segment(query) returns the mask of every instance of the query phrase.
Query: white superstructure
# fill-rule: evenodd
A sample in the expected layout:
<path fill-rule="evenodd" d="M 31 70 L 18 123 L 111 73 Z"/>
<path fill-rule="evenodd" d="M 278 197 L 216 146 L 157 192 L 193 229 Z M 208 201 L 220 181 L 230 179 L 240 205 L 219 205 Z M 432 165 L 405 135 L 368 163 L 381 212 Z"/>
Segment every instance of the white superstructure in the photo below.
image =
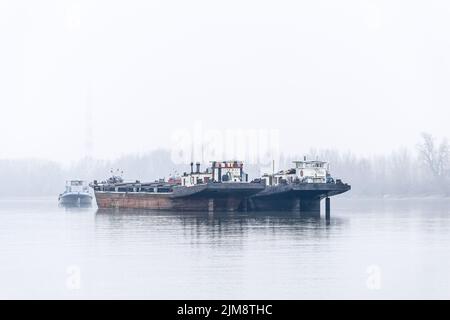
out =
<path fill-rule="evenodd" d="M 88 184 L 84 181 L 80 180 L 69 180 L 71 181 L 66 181 L 66 186 L 65 193 L 89 193 L 89 188 Z"/>
<path fill-rule="evenodd" d="M 327 183 L 333 181 L 329 173 L 329 165 L 326 161 L 312 160 L 305 160 L 300 161 L 294 161 L 294 168 L 283 170 L 273 174 L 267 174 L 263 175 L 261 179 L 266 185 L 271 186 L 275 186 L 280 184 L 303 183 Z"/>
<path fill-rule="evenodd" d="M 230 161 L 211 161 L 211 167 L 206 169 L 206 171 L 202 172 L 200 170 L 200 163 L 196 163 L 196 169 L 194 172 L 193 163 L 191 163 L 191 173 L 189 174 L 185 173 L 181 178 L 181 186 L 192 186 L 200 184 L 205 184 L 211 182 L 221 183 L 236 182 L 248 182 L 248 176 L 243 170 L 243 161 L 238 161 L 232 160 Z"/>

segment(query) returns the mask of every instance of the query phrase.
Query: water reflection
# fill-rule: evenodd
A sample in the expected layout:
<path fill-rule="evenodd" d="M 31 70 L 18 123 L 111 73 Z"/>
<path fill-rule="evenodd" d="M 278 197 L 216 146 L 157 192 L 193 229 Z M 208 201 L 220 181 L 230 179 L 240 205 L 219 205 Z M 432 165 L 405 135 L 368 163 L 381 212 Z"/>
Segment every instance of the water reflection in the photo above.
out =
<path fill-rule="evenodd" d="M 233 213 L 175 212 L 136 210 L 97 210 L 93 208 L 58 208 L 54 199 L 0 200 L 0 298 L 63 298 L 234 299 L 280 299 L 323 298 L 337 299 L 354 298 L 450 298 L 450 279 L 448 271 L 450 267 L 450 200 L 359 200 L 355 199 L 334 201 L 330 222 L 322 216 L 283 212 L 241 212 Z M 74 291 L 65 288 L 67 266 L 79 266 L 82 273 L 82 289 Z M 374 265 L 382 269 L 382 288 L 375 291 L 367 287 L 367 268 Z"/>
<path fill-rule="evenodd" d="M 83 206 L 77 205 L 59 205 L 60 208 L 64 209 L 65 212 L 79 213 L 80 212 L 91 212 L 92 210 L 92 205 L 81 205 Z"/>
<path fill-rule="evenodd" d="M 181 231 L 184 237 L 206 237 L 212 239 L 218 239 L 226 237 L 244 238 L 249 232 L 258 233 L 270 233 L 277 236 L 325 236 L 327 231 L 331 228 L 341 229 L 346 222 L 345 218 L 332 217 L 329 221 L 317 213 L 269 212 L 217 212 L 213 213 L 199 212 L 185 212 L 155 211 L 132 209 L 98 209 L 95 218 L 97 227 L 103 230 L 109 230 L 113 232 L 132 229 L 153 231 L 176 232 Z"/>

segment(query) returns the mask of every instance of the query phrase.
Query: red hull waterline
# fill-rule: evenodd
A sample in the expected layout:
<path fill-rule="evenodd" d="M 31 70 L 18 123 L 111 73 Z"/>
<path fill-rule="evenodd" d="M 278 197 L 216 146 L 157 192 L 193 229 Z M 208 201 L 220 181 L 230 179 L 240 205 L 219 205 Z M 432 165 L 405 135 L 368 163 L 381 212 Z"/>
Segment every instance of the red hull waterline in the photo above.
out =
<path fill-rule="evenodd" d="M 165 193 L 131 192 L 97 191 L 95 193 L 97 204 L 100 209 L 118 208 L 129 209 L 168 210 L 181 211 L 238 211 L 248 197 L 261 191 L 264 187 L 259 184 L 251 184 L 231 183 L 229 184 L 214 184 L 184 188 L 180 188 L 179 191 Z"/>

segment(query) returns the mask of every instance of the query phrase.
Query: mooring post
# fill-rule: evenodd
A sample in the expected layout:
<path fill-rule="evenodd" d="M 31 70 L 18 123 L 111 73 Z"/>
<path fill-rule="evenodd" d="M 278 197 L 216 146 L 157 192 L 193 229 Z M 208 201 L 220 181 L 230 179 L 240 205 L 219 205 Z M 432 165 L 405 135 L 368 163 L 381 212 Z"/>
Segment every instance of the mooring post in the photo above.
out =
<path fill-rule="evenodd" d="M 326 220 L 329 220 L 330 218 L 330 198 L 328 197 L 326 197 L 325 202 L 325 212 Z"/>

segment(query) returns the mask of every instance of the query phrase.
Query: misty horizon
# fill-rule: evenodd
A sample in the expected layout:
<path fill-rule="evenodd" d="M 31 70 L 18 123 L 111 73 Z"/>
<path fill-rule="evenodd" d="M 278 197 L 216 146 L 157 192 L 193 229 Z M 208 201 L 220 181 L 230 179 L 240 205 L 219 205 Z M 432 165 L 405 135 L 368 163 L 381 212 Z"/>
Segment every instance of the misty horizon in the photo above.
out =
<path fill-rule="evenodd" d="M 3 194 L 20 193 L 25 182 L 30 184 L 30 193 L 45 179 L 44 192 L 55 193 L 65 180 L 74 178 L 97 179 L 107 178 L 110 168 L 122 168 L 129 179 L 155 179 L 186 170 L 192 160 L 206 165 L 211 160 L 243 159 L 253 179 L 272 170 L 273 160 L 277 171 L 291 167 L 290 161 L 308 156 L 331 162 L 331 174 L 353 185 L 352 194 L 431 194 L 440 190 L 416 188 L 415 171 L 432 172 L 432 178 L 448 187 L 450 162 L 447 143 L 450 97 L 446 92 L 449 84 L 450 44 L 446 40 L 449 23 L 450 3 L 443 1 L 432 1 L 433 5 L 400 1 L 386 3 L 369 0 L 338 3 L 330 0 L 312 3 L 283 0 L 276 5 L 263 1 L 217 3 L 205 1 L 175 2 L 133 0 L 128 2 L 71 0 L 34 2 L 1 1 L 0 10 L 0 38 L 6 50 L 0 51 L 0 104 L 3 110 L 0 131 L 0 173 L 8 185 Z M 407 161 L 411 189 L 391 179 L 399 169 L 397 162 Z M 419 148 L 425 131 L 435 136 L 436 146 L 425 152 Z M 418 180 L 427 183 L 425 175 Z"/>
<path fill-rule="evenodd" d="M 172 318 L 286 318 L 291 311 L 297 318 L 305 312 L 292 299 L 450 299 L 450 42 L 450 1 L 319 0 L 234 0 L 222 1 L 200 0 L 0 0 L 0 299 L 136 300 L 156 299 L 156 307 L 146 308 L 151 317 L 162 314 Z M 169 304 L 159 302 L 165 299 L 179 299 Z"/>
<path fill-rule="evenodd" d="M 450 98 L 448 94 L 450 45 L 446 40 L 449 23 L 450 3 L 443 1 L 432 1 L 432 5 L 406 1 L 387 2 L 353 1 L 338 3 L 331 1 L 312 2 L 282 1 L 276 4 L 258 1 L 217 3 L 201 1 L 188 2 L 130 1 L 125 5 L 119 2 L 71 0 L 67 1 L 5 1 L 0 4 L 0 20 L 6 28 L 0 28 L 0 38 L 6 50 L 0 51 L 2 124 L 0 128 L 0 159 L 25 158 L 51 159 L 62 163 L 90 156 L 97 159 L 115 159 L 120 155 L 144 153 L 151 150 L 171 148 L 171 132 L 178 129 L 191 131 L 195 121 L 201 119 L 206 130 L 271 129 L 280 131 L 280 150 L 287 154 L 301 152 L 310 148 L 348 150 L 362 156 L 385 154 L 402 147 L 412 148 L 424 130 L 440 137 L 450 136 L 447 123 Z"/>
<path fill-rule="evenodd" d="M 69 159 L 60 159 L 53 157 L 41 157 L 32 155 L 19 157 L 0 157 L 0 160 L 9 161 L 49 161 L 64 167 L 69 167 L 90 159 L 95 161 L 108 162 L 113 162 L 128 157 L 141 157 L 152 153 L 161 151 L 173 154 L 175 152 L 172 148 L 156 147 L 157 148 L 130 152 L 118 152 L 110 157 L 100 157 L 93 154 L 81 153 L 76 157 Z M 342 154 L 348 154 L 360 158 L 374 158 L 387 156 L 399 151 L 406 151 L 412 153 L 416 153 L 419 146 L 420 138 L 423 132 L 417 134 L 416 143 L 409 145 L 402 145 L 383 152 L 373 153 L 359 153 L 351 148 L 346 148 L 340 149 L 333 147 L 318 148 L 313 146 L 299 150 L 279 150 L 278 157 L 287 157 L 300 160 L 306 157 L 311 160 L 310 155 L 318 152 L 329 151 L 338 152 Z M 203 165 L 207 164 L 212 161 L 229 160 L 240 160 L 247 161 L 248 156 L 240 157 L 234 155 L 234 152 L 228 153 L 224 150 L 224 156 L 220 157 L 211 157 L 202 162 L 202 157 L 196 157 L 193 153 L 189 153 L 181 164 L 189 165 L 190 162 L 199 162 Z M 442 137 L 432 136 L 436 140 L 448 140 L 446 136 Z M 271 166 L 273 157 L 269 157 Z M 319 160 L 327 161 L 330 159 L 320 159 Z M 187 149 L 193 148 L 188 146 Z"/>
<path fill-rule="evenodd" d="M 260 178 L 264 173 L 271 173 L 274 168 L 276 172 L 293 167 L 293 161 L 302 158 L 327 160 L 330 164 L 330 173 L 333 178 L 351 184 L 352 190 L 342 197 L 424 197 L 431 196 L 446 197 L 450 196 L 450 147 L 446 139 L 439 140 L 428 134 L 423 134 L 415 149 L 411 150 L 401 148 L 386 155 L 366 157 L 358 156 L 350 152 L 340 152 L 335 149 L 322 150 L 314 149 L 297 156 L 280 153 L 273 169 L 266 163 L 246 163 L 243 168 L 251 180 Z M 175 161 L 170 150 L 159 149 L 145 154 L 124 155 L 115 160 L 97 160 L 89 158 L 68 164 L 45 160 L 0 160 L 0 175 L 5 183 L 0 186 L 0 196 L 54 196 L 61 191 L 66 180 L 81 179 L 91 182 L 95 180 L 103 181 L 110 177 L 112 171 L 123 171 L 123 178 L 127 181 L 149 182 L 176 176 L 190 171 L 190 162 L 179 163 Z M 202 170 L 210 164 L 202 162 Z"/>

